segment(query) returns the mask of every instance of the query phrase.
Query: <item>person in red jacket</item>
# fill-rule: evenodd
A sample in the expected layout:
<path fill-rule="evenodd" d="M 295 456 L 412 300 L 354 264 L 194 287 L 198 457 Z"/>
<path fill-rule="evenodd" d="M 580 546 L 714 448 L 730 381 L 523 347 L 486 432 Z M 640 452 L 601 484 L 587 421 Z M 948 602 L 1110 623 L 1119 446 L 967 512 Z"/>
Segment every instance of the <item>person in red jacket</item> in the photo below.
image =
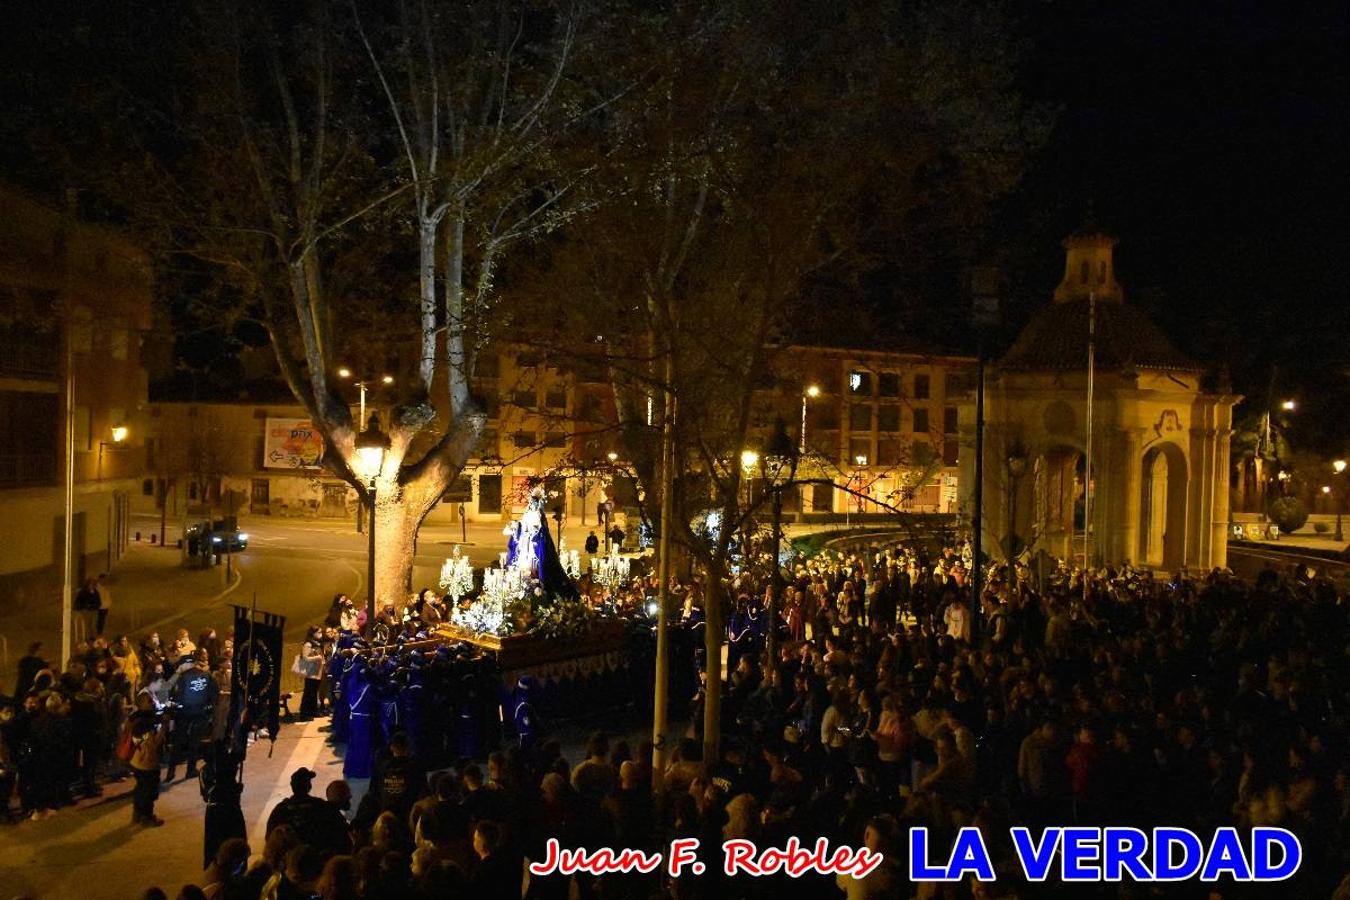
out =
<path fill-rule="evenodd" d="M 1101 749 L 1097 742 L 1093 728 L 1089 725 L 1083 725 L 1078 730 L 1075 741 L 1071 746 L 1066 757 L 1066 766 L 1069 770 L 1075 822 L 1093 822 L 1099 810 L 1101 761 Z"/>

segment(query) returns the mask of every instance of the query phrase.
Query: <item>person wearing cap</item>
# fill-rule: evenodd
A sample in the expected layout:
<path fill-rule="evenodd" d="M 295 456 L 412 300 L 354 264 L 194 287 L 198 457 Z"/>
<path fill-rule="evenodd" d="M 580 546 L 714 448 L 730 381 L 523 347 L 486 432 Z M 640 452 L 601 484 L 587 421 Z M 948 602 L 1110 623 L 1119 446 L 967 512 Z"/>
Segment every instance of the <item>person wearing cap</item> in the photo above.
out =
<path fill-rule="evenodd" d="M 265 838 L 282 825 L 288 826 L 308 844 L 327 856 L 350 853 L 351 848 L 348 825 L 337 805 L 312 795 L 313 782 L 316 774 L 313 770 L 303 767 L 293 772 L 290 779 L 292 795 L 278 803 L 269 815 L 265 831 Z"/>

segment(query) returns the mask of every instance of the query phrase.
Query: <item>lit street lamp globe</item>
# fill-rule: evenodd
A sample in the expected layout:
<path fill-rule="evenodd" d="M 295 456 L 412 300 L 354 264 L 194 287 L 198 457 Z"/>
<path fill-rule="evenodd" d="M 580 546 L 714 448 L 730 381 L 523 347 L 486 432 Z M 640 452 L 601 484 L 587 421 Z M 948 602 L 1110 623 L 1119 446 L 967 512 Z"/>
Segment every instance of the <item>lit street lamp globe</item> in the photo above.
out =
<path fill-rule="evenodd" d="M 355 442 L 355 448 L 363 470 L 362 474 L 368 479 L 373 479 L 381 472 L 384 456 L 391 443 L 389 436 L 381 431 L 379 425 L 378 414 L 372 414 L 367 428 L 358 435 Z"/>

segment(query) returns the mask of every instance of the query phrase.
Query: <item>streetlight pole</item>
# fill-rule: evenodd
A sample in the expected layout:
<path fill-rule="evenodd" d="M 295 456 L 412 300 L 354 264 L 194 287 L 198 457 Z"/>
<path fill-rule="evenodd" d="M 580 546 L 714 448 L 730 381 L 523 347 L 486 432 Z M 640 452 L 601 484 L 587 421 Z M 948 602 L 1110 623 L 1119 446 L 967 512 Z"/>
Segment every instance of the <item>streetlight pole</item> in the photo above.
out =
<path fill-rule="evenodd" d="M 805 455 L 807 447 L 806 442 L 807 418 L 807 403 L 808 399 L 813 399 L 819 396 L 820 392 L 820 388 L 813 384 L 806 387 L 802 395 L 801 412 L 801 424 L 799 434 L 799 455 Z"/>
<path fill-rule="evenodd" d="M 364 428 L 366 424 L 366 405 L 367 389 L 373 382 L 371 376 L 358 380 L 354 383 L 359 392 L 358 427 Z M 344 380 L 350 379 L 353 375 L 353 370 L 349 367 L 343 366 L 338 368 L 337 373 L 338 377 Z M 387 374 L 380 376 L 379 381 L 382 385 L 390 385 L 395 381 L 392 375 Z M 361 528 L 359 513 L 357 519 L 357 529 L 359 534 Z"/>
<path fill-rule="evenodd" d="M 781 494 L 784 487 L 794 478 L 798 455 L 786 430 L 783 420 L 779 417 L 762 458 L 763 472 L 773 491 L 772 518 L 773 542 L 771 552 L 771 570 L 769 599 L 767 613 L 767 629 L 766 654 L 769 666 L 776 668 L 778 628 L 777 609 L 782 600 L 783 588 L 780 554 L 783 535 Z"/>
<path fill-rule="evenodd" d="M 1333 469 L 1338 479 L 1335 499 L 1336 505 L 1336 515 L 1334 540 L 1338 542 L 1344 541 L 1342 522 L 1342 515 L 1344 506 L 1345 492 L 1344 482 L 1341 478 L 1347 467 L 1347 461 L 1343 459 L 1338 459 L 1333 462 Z"/>
<path fill-rule="evenodd" d="M 380 430 L 378 414 L 372 414 L 368 426 L 356 437 L 355 448 L 367 480 L 369 509 L 368 548 L 367 574 L 368 584 L 367 617 L 367 636 L 373 638 L 377 611 L 375 582 L 376 544 L 375 531 L 377 491 L 377 480 L 381 472 L 385 455 L 391 443 L 390 438 Z"/>
<path fill-rule="evenodd" d="M 675 459 L 674 439 L 675 409 L 673 354 L 668 348 L 666 356 L 666 383 L 664 391 L 660 517 L 658 541 L 658 619 L 656 625 L 656 661 L 653 719 L 653 756 L 652 787 L 654 795 L 659 797 L 663 795 L 667 740 L 670 668 L 669 632 L 670 608 L 670 559 L 674 512 L 673 492 Z"/>
<path fill-rule="evenodd" d="M 63 556 L 62 575 L 63 579 L 62 596 L 62 646 L 61 665 L 65 665 L 72 655 L 73 603 L 74 594 L 73 577 L 74 460 L 75 456 L 75 408 L 73 354 L 73 316 L 67 311 L 65 330 L 66 351 L 65 356 L 65 435 Z"/>
<path fill-rule="evenodd" d="M 1020 479 L 1024 475 L 1027 461 L 1027 454 L 1020 441 L 1015 441 L 1009 449 L 1006 461 L 1009 484 L 1008 497 L 1008 515 L 1006 559 L 1009 569 L 1009 578 L 1012 579 L 1013 563 L 1019 552 L 1017 536 L 1017 492 Z"/>

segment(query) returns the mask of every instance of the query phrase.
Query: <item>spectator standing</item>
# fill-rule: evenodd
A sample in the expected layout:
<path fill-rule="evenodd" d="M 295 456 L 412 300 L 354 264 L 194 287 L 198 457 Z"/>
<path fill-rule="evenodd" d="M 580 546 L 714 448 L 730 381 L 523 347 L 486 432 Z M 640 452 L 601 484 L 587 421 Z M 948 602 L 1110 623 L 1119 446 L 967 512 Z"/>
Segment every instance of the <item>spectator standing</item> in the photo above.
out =
<path fill-rule="evenodd" d="M 319 627 L 310 627 L 297 660 L 297 671 L 303 678 L 303 691 L 299 713 L 301 720 L 311 720 L 318 713 L 319 699 L 324 663 Z"/>
<path fill-rule="evenodd" d="M 156 712 L 154 700 L 148 691 L 142 691 L 137 695 L 136 710 L 132 718 L 132 741 L 133 751 L 130 762 L 135 780 L 132 823 L 156 827 L 164 825 L 164 821 L 155 815 L 154 807 L 159 791 L 161 758 L 167 737 L 168 718 Z"/>
<path fill-rule="evenodd" d="M 96 635 L 104 635 L 107 619 L 110 612 L 112 603 L 111 592 L 107 584 L 108 573 L 101 573 L 97 580 L 98 604 L 96 618 Z"/>
<path fill-rule="evenodd" d="M 177 675 L 173 695 L 178 708 L 175 718 L 174 745 L 169 757 L 167 780 L 172 781 L 179 761 L 186 760 L 186 778 L 196 778 L 197 764 L 202 755 L 202 742 L 209 734 L 219 694 L 219 687 L 209 671 L 207 650 L 198 650 L 190 668 L 183 670 Z"/>
<path fill-rule="evenodd" d="M 18 662 L 16 685 L 14 693 L 15 698 L 22 698 L 32 689 L 36 676 L 44 669 L 48 668 L 48 663 L 42 656 L 42 642 L 35 642 L 29 645 L 27 653 Z"/>

